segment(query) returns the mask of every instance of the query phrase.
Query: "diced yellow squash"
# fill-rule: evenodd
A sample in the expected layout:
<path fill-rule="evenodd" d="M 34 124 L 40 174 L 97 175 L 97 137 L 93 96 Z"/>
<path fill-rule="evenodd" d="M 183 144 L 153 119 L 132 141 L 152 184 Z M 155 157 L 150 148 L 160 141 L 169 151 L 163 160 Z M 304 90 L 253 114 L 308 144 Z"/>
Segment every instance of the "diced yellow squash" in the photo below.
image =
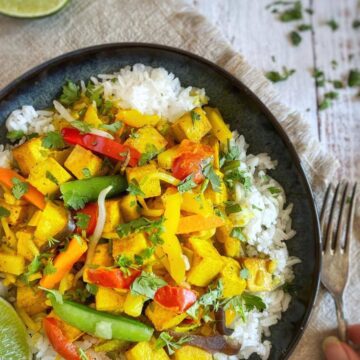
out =
<path fill-rule="evenodd" d="M 39 313 L 47 309 L 46 300 L 46 296 L 45 292 L 34 287 L 22 286 L 24 287 L 17 287 L 16 303 L 17 307 L 22 308 L 31 316 Z"/>
<path fill-rule="evenodd" d="M 188 345 L 185 345 L 181 347 L 182 348 L 176 350 L 174 356 L 174 360 L 191 360 L 189 359 L 198 360 L 212 360 L 212 355 L 208 352 L 204 350 L 197 347 Z"/>
<path fill-rule="evenodd" d="M 27 141 L 23 144 L 18 147 L 14 148 L 12 151 L 13 156 L 18 165 L 20 169 L 22 174 L 29 175 L 31 168 L 36 165 L 36 163 L 40 162 L 48 158 L 51 152 L 52 151 L 42 146 L 42 138 L 34 138 Z"/>
<path fill-rule="evenodd" d="M 33 229 L 29 228 L 22 228 L 22 229 L 16 232 L 17 244 L 17 253 L 25 258 L 27 260 L 32 262 L 33 258 L 39 254 L 39 251 L 35 244 L 33 240 L 34 234 L 34 233 Z"/>
<path fill-rule="evenodd" d="M 156 150 L 156 152 L 159 152 L 165 148 L 167 144 L 167 140 L 152 126 L 144 126 L 132 134 L 125 142 L 125 144 L 130 146 L 134 148 L 143 154 L 148 152 L 152 149 Z"/>
<path fill-rule="evenodd" d="M 211 186 L 208 186 L 204 194 L 206 199 L 210 200 L 214 205 L 219 205 L 224 203 L 228 199 L 227 188 L 223 180 L 222 181 L 223 175 L 220 171 L 216 170 L 215 171 L 215 172 L 218 176 L 220 180 L 220 184 L 219 191 L 214 191 Z"/>
<path fill-rule="evenodd" d="M 119 110 L 116 116 L 117 120 L 121 121 L 131 127 L 138 128 L 140 128 L 144 126 L 155 126 L 159 122 L 160 118 L 157 114 L 153 115 L 142 114 L 142 113 L 138 111 L 133 109 L 128 109 L 130 110 Z"/>
<path fill-rule="evenodd" d="M 94 255 L 92 259 L 91 264 L 96 265 L 108 267 L 113 265 L 113 259 L 110 252 L 110 247 L 108 243 L 104 243 L 102 244 L 98 244 L 96 247 Z"/>
<path fill-rule="evenodd" d="M 187 280 L 190 284 L 198 286 L 207 286 L 219 273 L 223 267 L 223 260 L 221 256 L 213 245 L 209 240 L 205 240 L 194 238 L 190 238 L 189 242 L 194 252 L 194 256 L 191 268 L 187 276 Z"/>
<path fill-rule="evenodd" d="M 227 141 L 231 139 L 232 138 L 232 134 L 228 126 L 223 119 L 221 114 L 217 108 L 214 108 L 206 106 L 204 109 L 206 113 L 208 119 L 211 124 L 212 128 L 212 132 L 219 140 L 222 144 L 227 144 Z"/>
<path fill-rule="evenodd" d="M 185 114 L 176 121 L 172 126 L 173 131 L 177 140 L 180 142 L 184 139 L 188 139 L 194 142 L 199 142 L 211 129 L 211 125 L 207 117 L 205 112 L 200 108 L 195 108 L 195 109 Z"/>
<path fill-rule="evenodd" d="M 226 327 L 230 327 L 235 319 L 236 317 L 236 311 L 234 309 L 230 308 L 229 308 L 225 310 L 225 321 Z"/>
<path fill-rule="evenodd" d="M 139 254 L 148 247 L 145 235 L 142 233 L 135 233 L 125 238 L 119 239 L 113 239 L 112 252 L 113 256 L 116 260 L 120 255 L 124 255 L 133 258 L 137 254 Z"/>
<path fill-rule="evenodd" d="M 15 275 L 19 275 L 23 273 L 25 270 L 25 258 L 19 255 L 14 255 L 10 254 L 0 253 L 0 272 L 3 272 Z"/>
<path fill-rule="evenodd" d="M 171 328 L 177 325 L 183 321 L 187 315 L 186 312 L 179 314 L 163 307 L 155 302 L 151 302 L 147 307 L 145 311 L 146 316 L 150 319 L 157 331 L 162 331 Z"/>
<path fill-rule="evenodd" d="M 227 222 L 226 224 L 222 226 L 217 228 L 216 233 L 216 237 L 217 241 L 223 243 L 225 255 L 229 257 L 238 257 L 242 256 L 244 252 L 243 251 L 242 244 L 240 240 L 235 238 L 230 235 L 233 227 L 232 226 L 230 222 Z"/>
<path fill-rule="evenodd" d="M 101 119 L 98 116 L 96 107 L 92 104 L 90 105 L 89 105 L 85 113 L 84 118 L 84 122 L 88 124 L 92 127 L 94 127 L 96 128 L 103 124 L 102 123 Z"/>
<path fill-rule="evenodd" d="M 140 217 L 139 206 L 138 208 L 136 196 L 131 194 L 129 194 L 124 196 L 120 199 L 120 208 L 122 217 L 126 223 L 127 222 L 128 222 L 136 219 Z"/>
<path fill-rule="evenodd" d="M 72 178 L 70 174 L 53 158 L 50 157 L 46 160 L 42 161 L 38 163 L 30 169 L 30 173 L 28 179 L 29 183 L 31 184 L 44 195 L 51 195 L 57 192 L 60 185 L 68 181 Z"/>
<path fill-rule="evenodd" d="M 133 292 L 128 292 L 126 296 L 123 308 L 125 313 L 130 316 L 135 317 L 137 317 L 141 315 L 144 303 L 148 299 L 144 296 L 131 293 Z"/>
<path fill-rule="evenodd" d="M 120 199 L 113 199 L 105 201 L 106 217 L 105 223 L 103 231 L 105 233 L 113 232 L 115 229 L 122 221 L 120 209 Z"/>
<path fill-rule="evenodd" d="M 110 288 L 104 287 L 99 286 L 95 295 L 96 309 L 100 311 L 106 311 L 110 312 L 117 313 L 123 312 L 124 302 L 125 302 L 126 294 L 121 294 Z"/>
<path fill-rule="evenodd" d="M 225 266 L 223 268 L 220 273 L 220 278 L 222 279 L 223 287 L 223 297 L 227 298 L 239 295 L 245 290 L 246 286 L 246 281 L 240 277 L 240 266 L 238 262 L 232 258 L 228 258 L 224 257 Z"/>
<path fill-rule="evenodd" d="M 157 349 L 154 342 L 139 342 L 133 347 L 125 353 L 126 360 L 168 360 L 170 359 L 163 348 Z"/>
<path fill-rule="evenodd" d="M 159 166 L 164 169 L 171 169 L 172 167 L 173 162 L 177 156 L 178 155 L 179 145 L 176 145 L 160 153 L 157 158 Z"/>
<path fill-rule="evenodd" d="M 7 202 L 0 200 L 0 206 L 5 208 L 6 209 L 10 212 L 10 214 L 6 219 L 9 225 L 17 225 L 22 223 L 26 220 L 28 213 L 29 207 L 25 205 L 8 204 Z"/>
<path fill-rule="evenodd" d="M 78 179 L 83 179 L 89 176 L 96 176 L 100 174 L 102 169 L 102 159 L 95 155 L 90 151 L 78 145 L 76 145 L 63 165 Z"/>
<path fill-rule="evenodd" d="M 39 248 L 45 244 L 48 240 L 50 238 L 55 236 L 65 228 L 68 222 L 68 213 L 66 209 L 62 206 L 58 205 L 51 201 L 48 201 L 44 209 L 41 214 L 39 221 L 34 234 L 35 239 L 35 243 Z"/>
<path fill-rule="evenodd" d="M 5 217 L 1 217 L 3 218 L 0 218 L 0 223 L 2 227 L 4 234 L 2 238 L 1 244 L 4 249 L 5 250 L 5 249 L 9 250 L 10 253 L 13 253 L 17 246 L 17 240 L 15 235 L 13 231 L 10 227 Z M 9 252 L 8 251 L 4 251 L 7 252 Z"/>
<path fill-rule="evenodd" d="M 243 258 L 243 265 L 249 272 L 249 276 L 247 280 L 247 289 L 254 292 L 263 291 L 270 291 L 273 286 L 272 275 L 269 271 L 269 265 L 271 270 L 272 270 L 271 260 L 267 259 L 253 258 Z"/>
<path fill-rule="evenodd" d="M 190 191 L 182 194 L 183 201 L 182 202 L 181 206 L 181 210 L 186 212 L 191 213 L 199 214 L 205 216 L 209 216 L 213 214 L 213 208 L 212 203 L 205 199 L 204 194 L 200 193 L 190 192 Z"/>
<path fill-rule="evenodd" d="M 65 322 L 58 317 L 52 310 L 48 316 L 56 319 L 57 320 L 57 324 L 61 330 L 61 331 L 69 341 L 70 342 L 76 341 L 83 333 L 82 331 L 75 327 Z"/>
<path fill-rule="evenodd" d="M 156 174 L 158 170 L 154 164 L 149 164 L 144 166 L 131 168 L 126 168 L 126 172 L 128 183 L 131 183 L 134 179 L 138 183 L 141 191 L 146 195 L 142 196 L 145 198 L 153 197 L 161 195 L 160 179 L 153 175 Z"/>

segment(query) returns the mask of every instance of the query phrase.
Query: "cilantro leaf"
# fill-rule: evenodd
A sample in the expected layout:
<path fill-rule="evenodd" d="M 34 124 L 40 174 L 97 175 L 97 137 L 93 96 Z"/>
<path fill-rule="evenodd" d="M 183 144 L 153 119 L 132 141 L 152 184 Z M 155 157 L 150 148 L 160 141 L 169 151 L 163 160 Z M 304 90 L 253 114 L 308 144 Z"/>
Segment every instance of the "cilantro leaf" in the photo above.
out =
<path fill-rule="evenodd" d="M 4 207 L 0 206 L 0 218 L 5 217 L 11 216 L 10 215 L 10 211 Z"/>
<path fill-rule="evenodd" d="M 211 185 L 214 192 L 220 192 L 221 190 L 221 182 L 220 178 L 216 173 L 211 163 L 210 163 L 203 168 L 203 173 L 206 178 L 209 179 Z"/>
<path fill-rule="evenodd" d="M 232 201 L 227 201 L 225 204 L 225 210 L 227 214 L 228 215 L 234 213 L 240 212 L 242 209 L 240 204 L 236 202 Z"/>
<path fill-rule="evenodd" d="M 250 277 L 250 273 L 248 269 L 246 268 L 244 268 L 240 270 L 240 278 L 244 279 L 248 279 Z"/>
<path fill-rule="evenodd" d="M 94 284 L 87 283 L 86 285 L 86 289 L 90 294 L 95 295 L 96 295 L 96 294 L 98 290 L 98 286 Z"/>
<path fill-rule="evenodd" d="M 133 265 L 133 263 L 131 259 L 127 256 L 122 254 L 117 258 L 116 263 L 119 266 L 121 271 L 126 275 L 130 275 L 130 269 Z"/>
<path fill-rule="evenodd" d="M 48 172 L 47 170 L 45 175 L 47 179 L 54 183 L 54 184 L 59 185 L 59 183 L 55 176 L 49 171 Z"/>
<path fill-rule="evenodd" d="M 290 34 L 290 38 L 291 42 L 294 46 L 298 46 L 301 43 L 302 39 L 301 35 L 297 32 L 296 31 L 292 31 Z"/>
<path fill-rule="evenodd" d="M 146 144 L 145 151 L 145 153 L 142 153 L 140 158 L 139 161 L 138 165 L 141 166 L 145 165 L 146 163 L 155 157 L 156 157 L 159 151 L 158 150 L 155 146 L 154 144 Z"/>
<path fill-rule="evenodd" d="M 198 185 L 194 182 L 193 178 L 193 174 L 190 174 L 183 180 L 178 184 L 177 188 L 180 193 L 183 193 L 192 189 L 196 187 Z"/>
<path fill-rule="evenodd" d="M 274 83 L 283 81 L 287 80 L 290 76 L 294 74 L 297 71 L 294 69 L 287 69 L 284 65 L 283 70 L 283 72 L 281 73 L 277 71 L 270 71 L 265 73 L 265 75 L 270 81 Z"/>
<path fill-rule="evenodd" d="M 75 120 L 71 122 L 71 125 L 83 133 L 87 133 L 91 132 L 91 127 L 86 123 L 82 121 L 78 120 Z"/>
<path fill-rule="evenodd" d="M 69 80 L 68 80 L 62 88 L 62 93 L 59 99 L 62 104 L 66 106 L 70 106 L 80 98 L 80 87 L 73 82 Z"/>
<path fill-rule="evenodd" d="M 54 299 L 57 303 L 62 304 L 63 304 L 63 297 L 59 291 L 55 290 L 48 289 L 40 286 L 37 287 L 42 290 L 43 290 L 48 293 L 47 297 L 50 298 Z"/>
<path fill-rule="evenodd" d="M 100 129 L 101 128 L 105 130 L 110 132 L 115 133 L 123 127 L 123 123 L 119 121 L 116 121 L 111 124 L 104 124 L 100 125 Z"/>
<path fill-rule="evenodd" d="M 320 70 L 315 68 L 312 76 L 314 77 L 316 85 L 320 87 L 324 86 L 325 82 L 325 76 L 324 72 Z"/>
<path fill-rule="evenodd" d="M 336 31 L 339 27 L 339 24 L 333 19 L 331 19 L 327 21 L 326 24 L 327 25 L 331 28 L 332 31 Z"/>
<path fill-rule="evenodd" d="M 192 110 L 190 113 L 191 119 L 193 124 L 195 124 L 196 121 L 200 121 L 201 119 L 200 113 L 199 115 L 196 111 Z"/>
<path fill-rule="evenodd" d="M 16 130 L 12 131 L 9 131 L 6 136 L 7 139 L 13 142 L 14 142 L 21 139 L 25 136 L 25 133 L 21 130 Z"/>
<path fill-rule="evenodd" d="M 140 186 L 137 180 L 136 179 L 132 179 L 130 183 L 128 184 L 128 188 L 126 189 L 131 195 L 144 197 L 145 195 L 145 194 L 140 188 Z"/>
<path fill-rule="evenodd" d="M 272 195 L 276 195 L 282 192 L 282 190 L 280 188 L 271 186 L 272 187 L 269 187 L 267 188 Z"/>
<path fill-rule="evenodd" d="M 192 337 L 190 336 L 184 336 L 176 340 L 167 332 L 161 332 L 158 339 L 157 339 L 155 343 L 155 347 L 156 349 L 160 349 L 164 347 L 166 347 L 167 351 L 169 355 L 173 355 L 177 349 L 181 348 L 182 345 L 190 341 Z"/>
<path fill-rule="evenodd" d="M 145 296 L 150 299 L 153 299 L 157 290 L 162 287 L 166 285 L 167 285 L 166 281 L 152 273 L 150 273 L 143 271 L 140 276 L 135 279 L 131 286 L 131 292 L 134 294 L 141 295 Z"/>
<path fill-rule="evenodd" d="M 332 83 L 335 89 L 339 89 L 344 88 L 344 83 L 340 80 L 333 80 Z"/>
<path fill-rule="evenodd" d="M 300 32 L 312 30 L 312 26 L 309 24 L 300 24 L 297 28 Z"/>
<path fill-rule="evenodd" d="M 360 71 L 356 69 L 352 69 L 349 73 L 348 80 L 348 84 L 351 88 L 352 87 L 360 86 Z"/>
<path fill-rule="evenodd" d="M 245 303 L 245 305 L 248 311 L 250 311 L 256 308 L 257 310 L 261 312 L 266 309 L 266 305 L 260 297 L 252 294 L 246 293 L 244 293 L 241 295 Z"/>
<path fill-rule="evenodd" d="M 356 29 L 360 28 L 360 19 L 355 19 L 352 24 L 352 26 L 355 30 Z"/>
<path fill-rule="evenodd" d="M 151 258 L 155 251 L 155 247 L 149 247 L 145 249 L 139 254 L 135 254 L 134 257 L 135 263 L 138 265 L 143 265 L 145 260 Z"/>
<path fill-rule="evenodd" d="M 90 215 L 83 213 L 77 213 L 76 217 L 75 215 L 76 222 L 76 226 L 82 230 L 86 230 L 88 227 L 90 220 Z"/>
<path fill-rule="evenodd" d="M 234 227 L 231 232 L 230 235 L 230 236 L 239 240 L 242 242 L 247 242 L 247 238 L 246 237 L 242 231 L 243 230 L 239 227 Z"/>
<path fill-rule="evenodd" d="M 23 195 L 27 193 L 29 188 L 29 184 L 18 179 L 19 178 L 14 177 L 13 179 L 12 177 L 12 182 L 14 185 L 11 190 L 12 192 L 12 193 L 16 199 L 20 199 Z"/>
<path fill-rule="evenodd" d="M 96 85 L 93 83 L 89 81 L 87 85 L 85 95 L 89 98 L 91 102 L 95 102 L 97 107 L 100 107 L 102 104 L 102 98 L 103 90 L 104 90 L 102 85 Z"/>
<path fill-rule="evenodd" d="M 302 19 L 303 15 L 302 14 L 302 6 L 301 1 L 296 1 L 292 7 L 282 12 L 279 17 L 280 21 L 284 22 L 288 22 Z"/>
<path fill-rule="evenodd" d="M 49 149 L 60 149 L 64 147 L 65 145 L 63 138 L 59 132 L 53 131 L 49 131 L 51 132 L 46 133 L 45 137 L 42 140 L 42 147 Z"/>
<path fill-rule="evenodd" d="M 78 210 L 84 208 L 85 204 L 89 201 L 87 196 L 81 196 L 76 192 L 72 190 L 70 191 L 64 192 L 62 195 L 65 205 L 74 209 L 74 210 Z"/>
<path fill-rule="evenodd" d="M 57 268 L 53 265 L 52 259 L 49 259 L 48 262 L 44 268 L 43 272 L 45 276 L 46 275 L 50 275 L 53 274 L 57 272 Z"/>

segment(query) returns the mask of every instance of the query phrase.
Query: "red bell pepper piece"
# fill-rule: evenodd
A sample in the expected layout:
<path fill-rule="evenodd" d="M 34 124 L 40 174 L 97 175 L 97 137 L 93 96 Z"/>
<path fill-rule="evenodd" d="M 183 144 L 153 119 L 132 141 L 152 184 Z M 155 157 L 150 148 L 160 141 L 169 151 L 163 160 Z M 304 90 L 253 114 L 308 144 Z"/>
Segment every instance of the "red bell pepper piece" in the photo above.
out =
<path fill-rule="evenodd" d="M 98 212 L 98 206 L 96 202 L 92 203 L 89 203 L 82 209 L 76 212 L 76 214 L 84 214 L 89 216 L 89 220 L 87 228 L 85 229 L 86 231 L 87 236 L 89 236 L 93 234 L 95 230 L 97 222 Z M 76 231 L 80 234 L 84 229 L 77 227 Z"/>
<path fill-rule="evenodd" d="M 65 141 L 70 144 L 75 145 L 79 145 L 87 149 L 100 154 L 119 161 L 125 161 L 127 157 L 128 151 L 130 155 L 129 165 L 133 167 L 137 165 L 141 155 L 137 150 L 127 145 L 121 144 L 119 142 L 97 135 L 89 133 L 82 133 L 78 130 L 74 128 L 63 128 L 61 133 Z"/>
<path fill-rule="evenodd" d="M 199 184 L 204 180 L 204 176 L 202 172 L 202 161 L 214 154 L 211 147 L 207 145 L 202 144 L 194 143 L 188 140 L 183 140 L 180 146 L 179 152 L 179 156 L 177 156 L 173 162 L 172 169 L 173 175 L 180 180 L 184 180 L 188 176 L 192 174 L 193 176 L 193 180 L 195 183 Z"/>
<path fill-rule="evenodd" d="M 58 320 L 54 318 L 48 317 L 43 318 L 43 327 L 47 337 L 52 346 L 57 353 L 66 360 L 81 360 L 78 347 L 67 339 L 59 326 Z"/>
<path fill-rule="evenodd" d="M 137 277 L 141 274 L 140 270 L 133 269 L 129 270 L 131 274 L 126 275 L 119 269 L 110 269 L 101 268 L 97 269 L 87 269 L 87 275 L 88 279 L 91 283 L 105 287 L 121 289 L 130 289 L 131 285 Z"/>
<path fill-rule="evenodd" d="M 196 294 L 191 290 L 177 286 L 166 285 L 156 291 L 155 295 L 154 300 L 162 306 L 175 312 L 181 313 L 185 311 L 189 308 L 196 302 L 197 298 Z"/>

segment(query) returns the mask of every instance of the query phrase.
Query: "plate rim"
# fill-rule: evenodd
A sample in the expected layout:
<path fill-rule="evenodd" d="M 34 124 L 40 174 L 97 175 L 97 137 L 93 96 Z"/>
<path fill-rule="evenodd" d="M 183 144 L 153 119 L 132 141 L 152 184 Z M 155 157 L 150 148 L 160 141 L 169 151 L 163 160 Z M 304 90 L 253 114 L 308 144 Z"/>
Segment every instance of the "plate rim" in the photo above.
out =
<path fill-rule="evenodd" d="M 302 179 L 311 209 L 311 214 L 314 224 L 313 230 L 315 239 L 315 272 L 314 285 L 311 295 L 309 305 L 306 310 L 297 334 L 290 342 L 283 356 L 284 360 L 289 359 L 300 341 L 309 322 L 319 291 L 322 259 L 321 254 L 321 236 L 319 219 L 314 197 L 310 184 L 303 167 L 299 156 L 294 146 L 289 137 L 275 116 L 259 97 L 246 85 L 242 81 L 220 66 L 207 59 L 189 51 L 174 47 L 161 44 L 144 42 L 113 42 L 109 43 L 92 45 L 67 52 L 45 61 L 29 69 L 13 80 L 0 90 L 0 103 L 23 83 L 29 81 L 46 69 L 51 68 L 65 62 L 70 61 L 78 56 L 100 52 L 104 50 L 131 48 L 139 48 L 166 51 L 184 56 L 201 63 L 211 68 L 215 71 L 229 80 L 236 87 L 244 91 L 266 116 L 267 120 L 271 122 L 289 152 L 292 161 Z"/>

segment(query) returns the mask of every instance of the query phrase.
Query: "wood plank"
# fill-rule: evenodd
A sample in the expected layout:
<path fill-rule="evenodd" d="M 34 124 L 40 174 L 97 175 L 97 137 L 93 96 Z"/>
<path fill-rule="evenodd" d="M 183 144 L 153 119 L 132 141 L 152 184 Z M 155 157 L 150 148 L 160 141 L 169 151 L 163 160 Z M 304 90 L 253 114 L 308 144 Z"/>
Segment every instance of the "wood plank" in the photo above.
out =
<path fill-rule="evenodd" d="M 255 0 L 249 1 L 227 0 L 186 0 L 221 30 L 223 34 L 236 50 L 243 54 L 249 63 L 265 71 L 274 70 L 281 70 L 284 65 L 297 70 L 295 74 L 286 81 L 275 84 L 281 95 L 281 101 L 291 108 L 301 113 L 311 126 L 313 134 L 317 137 L 316 93 L 313 79 L 309 70 L 313 65 L 313 55 L 310 31 L 301 33 L 303 40 L 299 47 L 290 46 L 288 35 L 295 27 L 297 23 L 284 23 L 277 20 L 276 15 L 265 9 L 266 5 L 271 1 Z M 303 23 L 310 23 L 309 15 L 305 12 Z M 310 0 L 303 0 L 304 8 L 310 6 Z M 276 62 L 272 61 L 272 56 L 276 58 Z"/>
<path fill-rule="evenodd" d="M 346 82 L 350 67 L 360 69 L 360 30 L 352 29 L 352 23 L 355 18 L 360 18 L 360 10 L 357 0 L 346 0 L 344 1 L 314 1 L 314 23 L 319 24 L 314 34 L 315 46 L 315 56 L 316 66 L 323 71 L 329 79 L 342 79 Z M 324 145 L 339 159 L 341 165 L 337 177 L 351 180 L 360 179 L 360 152 L 358 148 L 360 141 L 360 98 L 356 96 L 359 89 L 345 87 L 347 88 L 339 91 L 340 96 L 329 109 L 319 112 L 319 132 L 320 138 Z M 333 17 L 339 24 L 338 30 L 334 32 L 324 24 Z M 324 93 L 332 89 L 331 84 L 327 83 L 325 87 L 319 89 L 319 102 L 323 97 Z M 330 62 L 334 59 L 338 62 L 338 66 L 334 69 Z"/>

